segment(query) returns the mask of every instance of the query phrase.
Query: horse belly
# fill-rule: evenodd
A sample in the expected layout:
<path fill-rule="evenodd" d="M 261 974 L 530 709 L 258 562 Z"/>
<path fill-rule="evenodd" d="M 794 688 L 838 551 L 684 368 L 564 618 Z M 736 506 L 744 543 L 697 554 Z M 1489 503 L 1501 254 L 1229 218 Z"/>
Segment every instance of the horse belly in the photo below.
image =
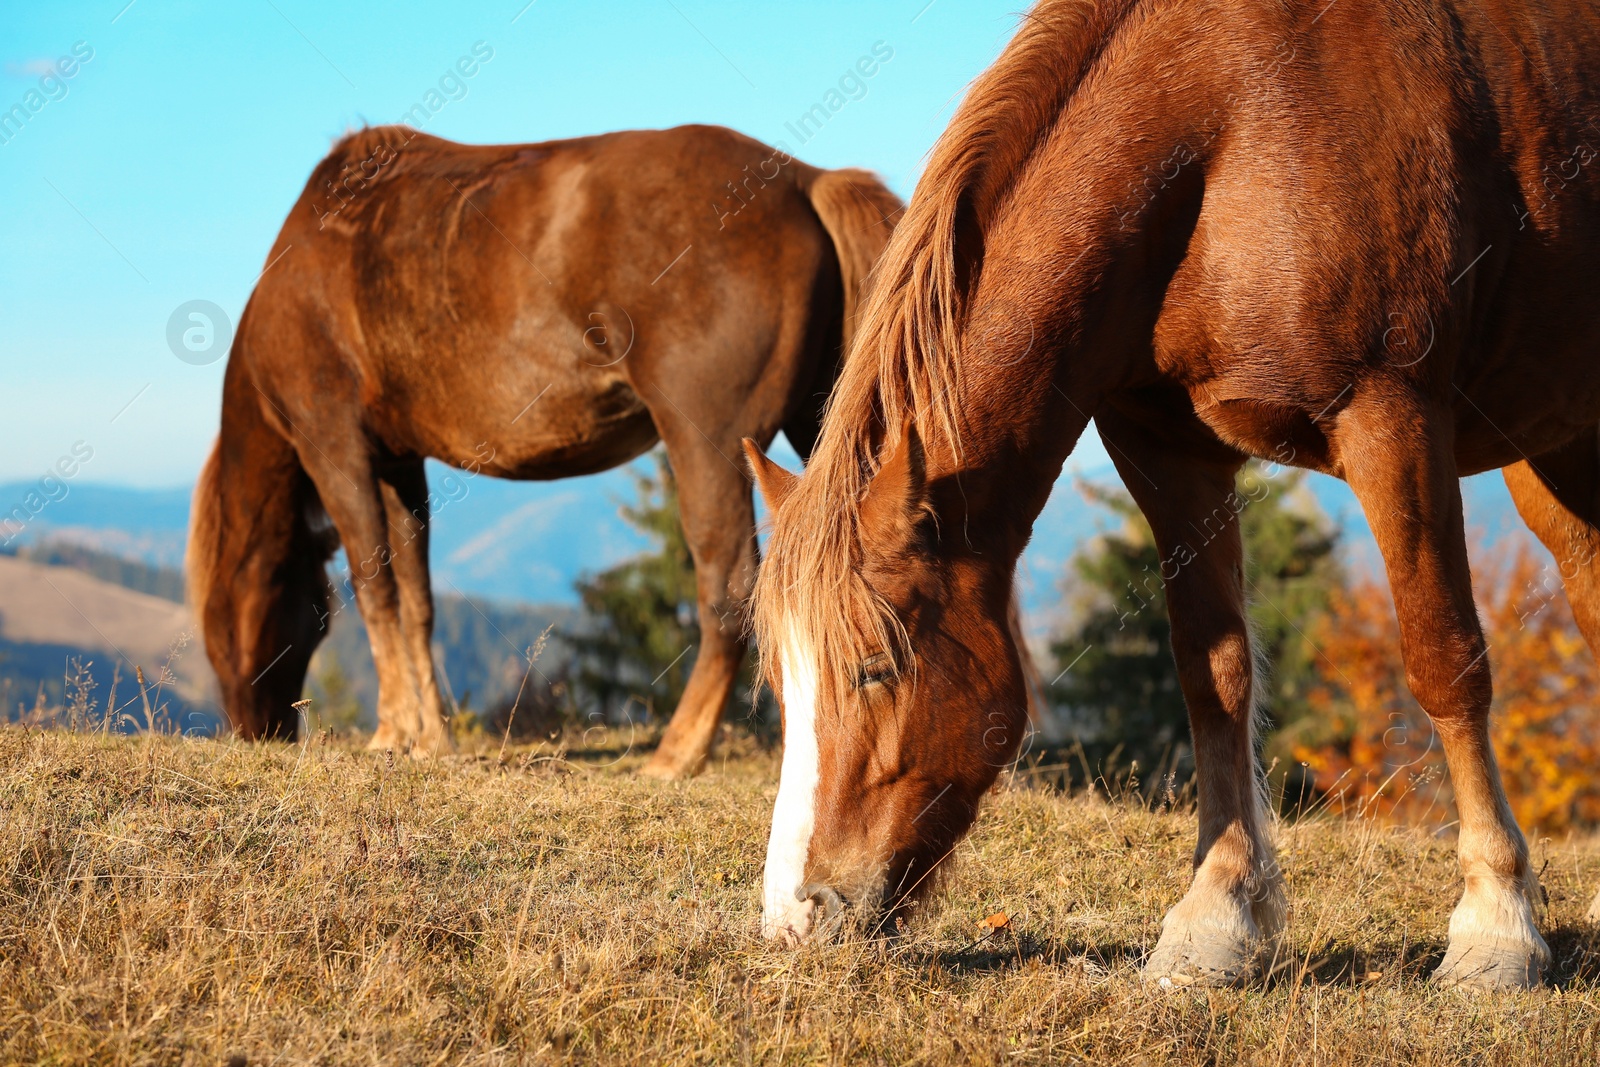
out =
<path fill-rule="evenodd" d="M 1480 371 L 1455 389 L 1456 443 L 1457 463 L 1463 475 L 1495 469 L 1551 451 L 1600 424 L 1600 364 L 1594 339 L 1586 339 L 1575 348 L 1529 351 L 1490 370 Z"/>
<path fill-rule="evenodd" d="M 553 374 L 504 373 L 476 388 L 458 381 L 451 388 L 428 390 L 433 402 L 421 401 L 406 405 L 408 449 L 457 467 L 518 480 L 544 480 L 597 473 L 625 463 L 649 449 L 657 440 L 656 428 L 645 405 L 628 383 L 618 376 L 596 372 L 584 373 L 569 371 Z"/>
<path fill-rule="evenodd" d="M 1340 409 L 1356 391 L 1409 381 L 1421 388 L 1439 387 L 1454 413 L 1456 462 L 1463 476 L 1496 469 L 1551 450 L 1600 424 L 1600 321 L 1574 293 L 1556 290 L 1551 298 L 1519 286 L 1505 301 L 1513 310 L 1490 322 L 1479 342 L 1453 352 L 1401 329 L 1406 320 L 1363 306 L 1342 305 L 1335 311 L 1302 304 L 1272 305 L 1260 295 L 1271 289 L 1243 287 L 1220 297 L 1197 286 L 1170 302 L 1157 328 L 1155 351 L 1156 373 L 1186 390 L 1199 417 L 1220 439 L 1243 452 L 1267 460 L 1339 475 L 1338 449 L 1331 439 Z M 1449 359 L 1453 372 L 1442 382 L 1426 371 L 1425 360 Z M 1374 334 L 1373 322 L 1399 324 L 1361 344 L 1348 340 Z M 1230 308 L 1251 309 L 1243 321 Z"/>
<path fill-rule="evenodd" d="M 523 433 L 505 435 L 506 448 L 502 461 L 506 477 L 537 480 L 583 475 L 611 469 L 640 455 L 657 442 L 658 435 L 650 413 L 634 391 L 624 383 L 616 383 L 604 390 L 563 398 Z"/>

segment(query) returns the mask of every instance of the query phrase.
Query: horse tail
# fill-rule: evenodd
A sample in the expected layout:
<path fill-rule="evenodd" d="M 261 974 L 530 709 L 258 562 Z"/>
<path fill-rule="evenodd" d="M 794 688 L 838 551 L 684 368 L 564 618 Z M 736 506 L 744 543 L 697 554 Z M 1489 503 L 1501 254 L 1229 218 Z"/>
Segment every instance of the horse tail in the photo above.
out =
<path fill-rule="evenodd" d="M 295 736 L 299 715 L 293 704 L 300 696 L 311 654 L 325 632 L 330 598 L 325 566 L 338 541 L 292 443 L 268 418 L 250 366 L 251 310 L 246 307 L 224 379 L 221 431 L 202 469 L 193 498 L 186 556 L 186 597 L 217 677 L 223 708 L 236 731 L 245 738 Z"/>
<path fill-rule="evenodd" d="M 896 223 L 904 210 L 904 203 L 875 175 L 860 168 L 816 171 L 802 185 L 823 225 L 833 242 L 839 263 L 843 290 L 843 332 L 841 352 L 849 352 L 871 271 L 889 241 Z"/>
<path fill-rule="evenodd" d="M 220 436 L 214 443 L 202 468 L 194 490 L 185 554 L 186 598 L 198 626 L 204 629 L 205 608 L 209 600 L 219 553 L 218 549 L 221 521 L 218 476 L 221 441 Z"/>

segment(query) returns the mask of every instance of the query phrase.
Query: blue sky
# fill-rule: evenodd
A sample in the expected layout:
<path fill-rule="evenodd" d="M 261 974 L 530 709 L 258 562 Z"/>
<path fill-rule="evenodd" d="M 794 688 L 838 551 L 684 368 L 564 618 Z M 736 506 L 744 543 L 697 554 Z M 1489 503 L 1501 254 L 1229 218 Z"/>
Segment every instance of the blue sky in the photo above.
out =
<path fill-rule="evenodd" d="M 431 133 L 470 142 L 533 141 L 624 128 L 710 122 L 732 126 L 823 166 L 862 165 L 878 170 L 903 197 L 911 194 L 923 159 L 969 81 L 992 60 L 1015 27 L 1021 0 L 900 0 L 790 3 L 665 0 L 610 3 L 548 0 L 445 4 L 346 5 L 293 0 L 241 0 L 225 4 L 175 0 L 98 0 L 92 3 L 0 4 L 0 113 L 19 103 L 41 105 L 0 149 L 0 462 L 0 480 L 35 477 L 83 439 L 95 450 L 83 479 L 157 487 L 191 481 L 215 432 L 223 362 L 193 367 L 175 358 L 166 343 L 167 320 L 181 303 L 203 298 L 238 316 L 276 232 L 313 166 L 340 134 L 356 126 L 397 120 L 480 42 L 494 53 L 424 127 Z M 786 128 L 879 41 L 893 50 L 860 99 L 850 101 L 812 141 L 800 146 Z M 70 78 L 40 86 L 46 70 L 75 50 L 93 53 Z M 1104 462 L 1097 441 L 1086 441 L 1090 465 Z"/>

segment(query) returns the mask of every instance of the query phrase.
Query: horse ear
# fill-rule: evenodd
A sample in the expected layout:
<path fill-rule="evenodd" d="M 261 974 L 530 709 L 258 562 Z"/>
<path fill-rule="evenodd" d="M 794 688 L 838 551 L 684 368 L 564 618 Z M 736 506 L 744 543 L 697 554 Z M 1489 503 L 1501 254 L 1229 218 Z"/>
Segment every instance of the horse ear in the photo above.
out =
<path fill-rule="evenodd" d="M 749 438 L 743 438 L 742 445 L 749 465 L 769 512 L 775 514 L 799 482 L 799 477 L 768 458 L 757 443 Z"/>
<path fill-rule="evenodd" d="M 924 448 L 914 422 L 908 416 L 891 454 L 883 461 L 862 502 L 862 524 L 876 539 L 896 539 L 908 546 L 917 539 L 923 528 L 932 519 L 926 477 L 926 464 Z"/>

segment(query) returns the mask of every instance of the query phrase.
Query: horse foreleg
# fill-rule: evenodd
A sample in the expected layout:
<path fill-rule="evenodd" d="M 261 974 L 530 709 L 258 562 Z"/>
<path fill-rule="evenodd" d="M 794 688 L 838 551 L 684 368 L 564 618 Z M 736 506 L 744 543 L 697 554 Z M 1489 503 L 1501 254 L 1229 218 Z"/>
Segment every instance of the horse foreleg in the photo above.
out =
<path fill-rule="evenodd" d="M 1532 900 L 1538 895 L 1525 842 L 1508 804 L 1490 742 L 1488 722 L 1492 693 L 1488 651 L 1473 601 L 1454 448 L 1454 419 L 1445 404 L 1390 394 L 1373 397 L 1357 396 L 1338 417 L 1336 442 L 1346 478 L 1360 501 L 1383 557 L 1396 609 L 1409 688 L 1433 723 L 1446 756 L 1460 818 L 1458 853 L 1466 890 L 1450 921 L 1448 952 L 1434 977 L 1441 982 L 1487 988 L 1523 988 L 1538 984 L 1550 954 L 1533 921 Z"/>
<path fill-rule="evenodd" d="M 410 676 L 410 687 L 415 691 L 419 729 L 411 755 L 415 756 L 441 755 L 455 750 L 446 722 L 432 655 L 431 639 L 434 619 L 434 607 L 429 568 L 429 517 L 425 468 L 421 460 L 404 460 L 385 465 L 380 483 L 387 522 L 387 538 L 398 597 L 402 639 Z"/>
<path fill-rule="evenodd" d="M 719 451 L 693 428 L 681 434 L 666 426 L 662 431 L 678 482 L 680 509 L 685 536 L 694 559 L 700 639 L 689 681 L 658 748 L 642 774 L 669 779 L 692 776 L 704 766 L 746 649 L 745 631 L 746 611 L 756 568 L 756 547 L 751 489 L 736 441 Z"/>
<path fill-rule="evenodd" d="M 1234 482 L 1243 458 L 1213 442 L 1208 449 L 1161 442 L 1110 411 L 1097 420 L 1124 481 L 1150 523 L 1160 555 L 1175 658 L 1193 735 L 1199 825 L 1193 880 L 1187 894 L 1166 914 L 1158 943 L 1145 964 L 1145 977 L 1167 984 L 1236 984 L 1253 978 L 1274 947 L 1284 921 L 1282 882 L 1270 842 L 1253 742 L 1253 663 L 1243 589 L 1243 553 L 1238 514 L 1244 504 Z"/>
<path fill-rule="evenodd" d="M 1577 623 L 1595 657 L 1600 658 L 1600 524 L 1600 442 L 1592 430 L 1559 449 L 1503 469 L 1504 478 L 1523 520 L 1555 557 L 1556 567 Z M 1587 912 L 1590 921 L 1600 921 L 1600 894 L 1596 895 Z"/>

